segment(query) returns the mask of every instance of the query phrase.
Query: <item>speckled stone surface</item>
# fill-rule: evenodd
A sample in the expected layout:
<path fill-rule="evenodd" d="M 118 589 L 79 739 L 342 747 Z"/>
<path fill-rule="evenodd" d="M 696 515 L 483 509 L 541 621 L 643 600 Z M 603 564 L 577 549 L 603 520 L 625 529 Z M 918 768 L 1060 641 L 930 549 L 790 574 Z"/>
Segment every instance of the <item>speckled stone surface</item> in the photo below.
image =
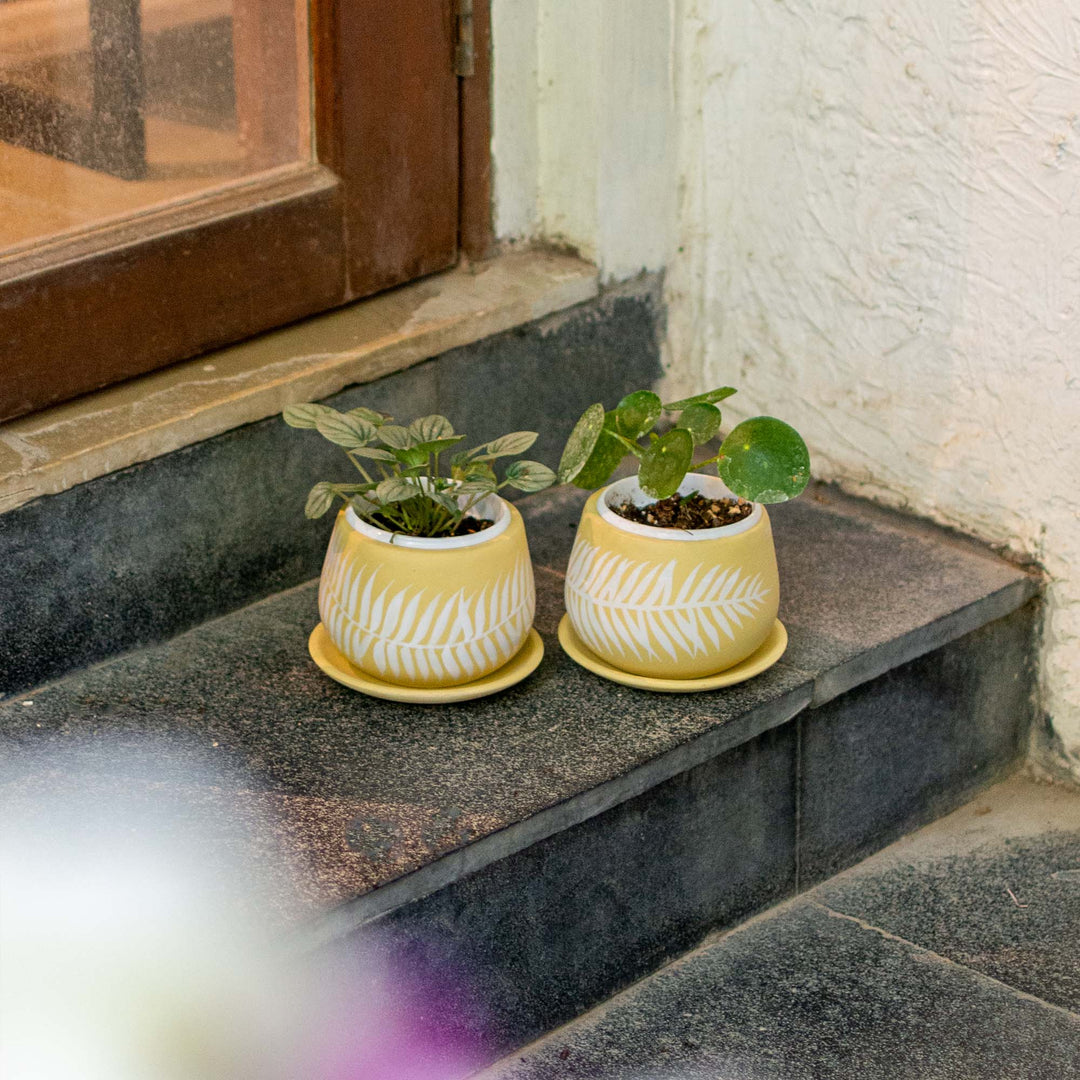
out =
<path fill-rule="evenodd" d="M 212 771 L 272 810 L 264 827 L 289 834 L 295 847 L 322 867 L 314 901 L 322 908 L 357 896 L 518 823 L 556 809 L 553 829 L 581 819 L 796 714 L 810 698 L 807 677 L 783 665 L 742 686 L 702 696 L 655 695 L 613 685 L 582 670 L 561 653 L 553 636 L 561 610 L 562 578 L 551 571 L 538 571 L 538 625 L 547 643 L 541 667 L 523 683 L 494 697 L 448 706 L 408 706 L 366 698 L 324 677 L 306 654 L 307 635 L 318 618 L 314 582 L 198 628 L 167 643 L 100 665 L 0 706 L 0 727 L 26 759 L 84 740 L 101 746 L 101 768 L 109 771 L 113 746 L 137 746 L 150 736 L 166 744 L 177 767 Z M 565 801 L 587 794 L 580 807 L 563 807 Z"/>
<path fill-rule="evenodd" d="M 617 997 L 482 1074 L 484 1080 L 540 1080 L 547 1077 L 638 1078 L 708 1077 L 712 1080 L 895 1080 L 1051 1080 L 1080 1076 L 1080 1013 L 1074 1007 L 1080 960 L 1075 946 L 1080 912 L 1080 884 L 1067 875 L 1080 864 L 1080 796 L 1014 780 L 810 893 L 690 953 Z M 1025 907 L 1017 906 L 1007 891 L 1011 887 Z"/>
<path fill-rule="evenodd" d="M 933 952 L 1076 1014 L 1080 1021 L 1080 795 L 1071 789 L 1051 787 L 1016 778 L 989 790 L 967 807 L 821 886 L 815 894 L 835 910 L 880 927 Z"/>
<path fill-rule="evenodd" d="M 314 581 L 197 627 L 165 644 L 139 650 L 0 703 L 3 805 L 48 804 L 50 785 L 75 786 L 97 806 L 151 804 L 158 792 L 197 817 L 207 846 L 267 871 L 266 914 L 307 948 L 346 949 L 380 927 L 403 964 L 445 965 L 461 974 L 484 1022 L 469 1036 L 493 1058 L 592 1006 L 719 928 L 761 910 L 949 808 L 1017 763 L 1031 719 L 1030 666 L 1035 616 L 1030 578 L 973 545 L 815 487 L 804 501 L 773 512 L 785 585 L 782 612 L 793 637 L 781 662 L 749 682 L 702 695 L 649 694 L 608 682 L 576 666 L 556 644 L 566 562 L 585 493 L 560 489 L 521 501 L 536 567 L 539 630 L 547 648 L 542 664 L 525 682 L 492 697 L 446 706 L 411 706 L 367 698 L 326 678 L 307 656 L 307 636 L 318 618 Z M 796 933 L 882 970 L 879 996 L 892 993 L 896 954 L 834 922 L 809 922 Z M 749 1009 L 762 988 L 751 979 L 742 989 Z M 960 1001 L 963 980 L 940 990 Z"/>
<path fill-rule="evenodd" d="M 617 805 L 793 718 L 839 669 L 849 678 L 860 662 L 855 627 L 875 659 L 934 650 L 941 625 L 959 610 L 968 621 L 998 617 L 1004 596 L 1015 607 L 1034 587 L 1024 574 L 966 542 L 815 487 L 802 502 L 773 509 L 778 549 L 784 576 L 783 616 L 793 635 L 788 653 L 776 667 L 745 684 L 703 695 L 656 695 L 617 686 L 577 667 L 560 651 L 554 635 L 562 609 L 563 569 L 585 493 L 560 488 L 522 501 L 539 582 L 538 626 L 548 649 L 540 668 L 523 683 L 497 696 L 452 706 L 408 706 L 367 699 L 323 677 L 307 656 L 306 637 L 317 619 L 314 582 L 295 588 L 157 646 L 116 659 L 0 705 L 0 732 L 22 757 L 83 740 L 100 745 L 103 763 L 115 746 L 136 745 L 149 736 L 168 743 L 175 760 L 219 778 L 199 790 L 231 785 L 240 803 L 264 807 L 261 826 L 317 868 L 303 890 L 314 910 L 376 894 L 350 917 L 373 917 Z M 803 813 L 824 838 L 815 850 L 804 827 L 804 879 L 875 847 L 952 803 L 932 800 L 970 791 L 970 768 L 982 784 L 1014 760 L 1029 718 L 1024 712 L 993 711 L 997 685 L 986 647 L 954 645 L 897 680 L 890 705 L 863 697 L 890 693 L 887 685 L 815 709 L 803 755 Z M 838 782 L 877 803 L 870 813 L 829 804 Z M 1021 666 L 1031 649 L 1023 633 L 1007 634 L 997 646 Z M 942 749 L 941 775 L 907 775 L 931 745 Z M 881 724 L 898 724 L 891 753 L 881 753 Z M 866 763 L 878 762 L 885 780 L 901 778 L 902 799 Z M 990 720 L 969 721 L 970 709 L 986 706 Z M 921 697 L 915 715 L 904 715 L 904 700 Z M 947 659 L 952 649 L 967 657 L 967 668 Z M 806 784 L 820 761 L 820 782 Z"/>
<path fill-rule="evenodd" d="M 713 926 L 729 925 L 789 896 L 795 887 L 797 729 L 790 723 L 764 733 L 629 800 L 482 869 L 414 903 L 399 908 L 366 929 L 387 935 L 388 947 L 401 956 L 439 958 L 486 1006 L 470 1041 L 486 1048 L 488 1062 L 566 1021 L 700 941 Z"/>
<path fill-rule="evenodd" d="M 785 661 L 815 675 L 815 705 L 1016 609 L 1037 592 L 1037 580 L 969 540 L 816 484 L 796 500 L 770 508 L 781 578 L 781 619 L 789 630 L 790 642 Z"/>

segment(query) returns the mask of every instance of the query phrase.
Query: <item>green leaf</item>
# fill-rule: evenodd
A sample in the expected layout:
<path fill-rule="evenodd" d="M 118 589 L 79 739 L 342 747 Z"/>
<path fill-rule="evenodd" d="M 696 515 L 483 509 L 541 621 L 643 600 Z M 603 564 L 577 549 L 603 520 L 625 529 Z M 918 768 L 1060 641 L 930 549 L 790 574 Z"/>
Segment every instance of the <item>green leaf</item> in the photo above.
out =
<path fill-rule="evenodd" d="M 554 484 L 557 479 L 555 472 L 545 465 L 539 462 L 528 460 L 520 460 L 513 463 L 506 469 L 505 478 L 509 485 L 524 492 L 534 492 L 542 490 Z"/>
<path fill-rule="evenodd" d="M 525 452 L 532 446 L 538 437 L 538 433 L 527 431 L 520 431 L 510 433 L 490 441 L 482 446 L 483 453 L 477 456 L 483 460 L 492 460 L 499 457 L 517 455 Z"/>
<path fill-rule="evenodd" d="M 495 492 L 497 488 L 496 480 L 485 477 L 465 481 L 453 489 L 455 494 L 462 497 L 471 497 L 481 495 L 487 495 Z"/>
<path fill-rule="evenodd" d="M 328 415 L 320 416 L 315 424 L 319 433 L 332 442 L 347 449 L 355 449 L 363 447 L 376 437 L 376 429 L 368 420 L 331 411 Z"/>
<path fill-rule="evenodd" d="M 456 516 L 459 512 L 460 508 L 456 499 L 449 491 L 434 491 L 428 490 L 425 493 L 428 498 L 450 513 Z"/>
<path fill-rule="evenodd" d="M 557 475 L 560 483 L 573 482 L 588 462 L 604 427 L 605 411 L 601 402 L 590 406 L 583 414 L 568 437 L 558 466 Z"/>
<path fill-rule="evenodd" d="M 398 476 L 392 476 L 378 483 L 373 493 L 375 500 L 384 504 L 405 501 L 423 493 L 422 488 L 417 484 Z"/>
<path fill-rule="evenodd" d="M 736 388 L 728 387 L 723 387 L 667 404 L 662 407 L 667 411 L 679 411 L 696 404 L 714 404 L 731 396 L 737 392 Z"/>
<path fill-rule="evenodd" d="M 663 408 L 660 398 L 654 392 L 642 390 L 629 394 L 621 400 L 614 411 L 616 430 L 627 439 L 636 440 L 650 430 L 660 416 Z"/>
<path fill-rule="evenodd" d="M 287 406 L 283 411 L 282 416 L 288 426 L 296 428 L 315 429 L 319 418 L 336 411 L 325 405 L 314 403 L 305 403 Z"/>
<path fill-rule="evenodd" d="M 378 427 L 392 420 L 392 416 L 361 406 L 347 411 L 347 415 L 354 416 L 367 421 Z"/>
<path fill-rule="evenodd" d="M 574 485 L 585 490 L 592 490 L 605 484 L 626 455 L 631 452 L 610 432 L 616 422 L 615 413 L 608 413 L 605 419 L 605 424 L 585 464 L 572 481 Z"/>
<path fill-rule="evenodd" d="M 433 414 L 428 416 L 414 420 L 409 426 L 408 430 L 417 444 L 431 443 L 452 437 L 454 433 L 452 425 L 448 419 L 438 414 Z"/>
<path fill-rule="evenodd" d="M 731 431 L 721 445 L 718 472 L 730 490 L 738 496 L 756 502 L 771 503 L 782 502 L 795 497 L 803 491 L 810 479 L 809 453 L 804 441 L 795 429 L 780 420 L 765 415 L 742 422 Z"/>
<path fill-rule="evenodd" d="M 304 510 L 305 516 L 310 519 L 315 519 L 324 515 L 333 505 L 335 494 L 333 485 L 327 482 L 321 482 L 314 485 L 308 495 Z"/>
<path fill-rule="evenodd" d="M 391 452 L 395 459 L 407 468 L 412 468 L 426 465 L 429 457 L 428 453 L 421 448 L 416 446 L 401 450 L 396 449 Z"/>
<path fill-rule="evenodd" d="M 475 480 L 488 480 L 494 485 L 498 484 L 496 474 L 492 466 L 486 462 L 471 462 L 463 469 L 463 475 L 459 478 L 467 482 Z"/>
<path fill-rule="evenodd" d="M 453 436 L 428 442 L 419 443 L 414 449 L 422 451 L 425 455 L 436 453 L 440 453 L 464 439 L 462 434 Z"/>
<path fill-rule="evenodd" d="M 408 429 L 400 425 L 384 424 L 378 431 L 378 437 L 385 445 L 393 449 L 405 450 L 414 445 L 416 441 Z"/>
<path fill-rule="evenodd" d="M 639 474 L 639 484 L 645 493 L 655 499 L 663 499 L 675 493 L 690 467 L 693 455 L 693 438 L 687 429 L 676 428 L 667 432 L 647 448 L 642 459 Z"/>
<path fill-rule="evenodd" d="M 721 411 L 711 404 L 700 402 L 688 406 L 682 413 L 676 427 L 688 430 L 693 438 L 694 445 L 701 445 L 708 442 L 717 434 L 721 421 Z"/>
<path fill-rule="evenodd" d="M 373 460 L 387 462 L 393 462 L 397 460 L 394 454 L 390 451 L 375 447 L 368 447 L 366 448 L 356 448 L 350 451 L 360 457 Z"/>

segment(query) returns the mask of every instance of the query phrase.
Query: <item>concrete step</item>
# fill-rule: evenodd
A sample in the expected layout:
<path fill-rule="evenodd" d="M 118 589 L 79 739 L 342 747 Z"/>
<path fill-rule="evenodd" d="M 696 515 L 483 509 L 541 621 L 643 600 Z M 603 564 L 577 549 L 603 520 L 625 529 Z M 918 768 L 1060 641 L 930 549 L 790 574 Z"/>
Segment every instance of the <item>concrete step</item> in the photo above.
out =
<path fill-rule="evenodd" d="M 1080 1076 L 1080 958 L 1075 947 L 1080 933 L 1080 794 L 1016 778 L 993 788 L 961 810 L 736 930 L 718 936 L 580 1018 L 485 1072 L 481 1080 L 543 1080 L 547 1078 L 708 1078 L 712 1080 L 889 1080 L 901 1076 L 932 1080 L 1047 1080 Z"/>
<path fill-rule="evenodd" d="M 773 513 L 790 647 L 780 663 L 748 683 L 703 695 L 658 695 L 614 685 L 577 667 L 559 648 L 554 634 L 562 609 L 562 575 L 584 494 L 562 489 L 522 500 L 539 582 L 538 626 L 548 650 L 539 669 L 525 682 L 492 698 L 448 706 L 407 706 L 365 698 L 323 677 L 306 655 L 306 638 L 317 617 L 314 581 L 157 644 L 0 703 L 9 782 L 25 799 L 37 773 L 56 774 L 55 750 L 81 743 L 106 801 L 118 785 L 141 783 L 112 749 L 151 741 L 151 754 L 177 765 L 157 786 L 208 810 L 230 844 L 248 826 L 248 856 L 303 868 L 275 918 L 307 947 L 348 951 L 376 929 L 408 966 L 453 971 L 473 1009 L 463 1032 L 487 1063 L 564 1023 L 698 943 L 705 935 L 779 903 L 961 803 L 1020 765 L 1035 712 L 1032 669 L 1038 582 L 967 540 L 818 486 Z M 189 792 L 191 768 L 216 778 Z"/>

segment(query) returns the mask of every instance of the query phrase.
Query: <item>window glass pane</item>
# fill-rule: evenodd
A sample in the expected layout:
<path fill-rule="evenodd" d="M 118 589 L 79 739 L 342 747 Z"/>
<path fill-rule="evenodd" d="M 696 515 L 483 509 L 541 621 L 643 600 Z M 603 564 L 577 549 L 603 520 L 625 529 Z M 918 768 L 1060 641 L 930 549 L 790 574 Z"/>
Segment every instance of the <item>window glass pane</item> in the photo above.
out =
<path fill-rule="evenodd" d="M 187 198 L 279 165 L 310 159 L 309 83 L 306 6 L 303 0 L 0 0 L 0 252 L 6 253 L 57 234 L 90 226 L 170 201 Z"/>

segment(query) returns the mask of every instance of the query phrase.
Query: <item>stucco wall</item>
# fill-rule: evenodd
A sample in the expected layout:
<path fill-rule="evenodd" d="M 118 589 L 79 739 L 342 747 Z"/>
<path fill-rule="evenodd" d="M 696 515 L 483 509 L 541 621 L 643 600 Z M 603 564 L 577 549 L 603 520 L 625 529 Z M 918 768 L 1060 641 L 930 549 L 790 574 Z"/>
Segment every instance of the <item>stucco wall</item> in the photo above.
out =
<path fill-rule="evenodd" d="M 675 157 L 673 8 L 664 0 L 492 0 L 495 83 L 493 129 L 496 232 L 502 238 L 541 238 L 573 247 L 599 265 L 605 280 L 623 280 L 643 270 L 662 270 L 671 255 L 676 194 L 672 179 Z"/>
<path fill-rule="evenodd" d="M 797 423 L 813 447 L 816 472 L 1038 558 L 1050 573 L 1044 664 L 1045 705 L 1075 767 L 1080 766 L 1080 241 L 1080 8 L 1066 0 L 910 0 L 900 6 L 876 0 L 744 0 L 739 5 L 702 0 L 686 4 L 679 45 L 681 245 L 671 264 L 671 344 L 676 382 L 685 386 L 728 381 L 743 388 L 738 407 L 772 411 Z"/>
<path fill-rule="evenodd" d="M 1067 0 L 909 0 L 900 6 L 877 0 L 604 0 L 496 0 L 496 99 L 501 95 L 499 20 L 520 4 L 536 8 L 535 195 L 527 228 L 500 213 L 503 234 L 545 233 L 577 244 L 616 277 L 659 262 L 667 268 L 670 377 L 673 391 L 729 382 L 742 388 L 730 413 L 773 412 L 797 424 L 810 442 L 817 474 L 1039 559 L 1050 575 L 1042 683 L 1059 742 L 1056 751 L 1080 779 L 1080 253 L 1080 8 Z M 644 178 L 618 167 L 626 136 L 610 137 L 615 120 L 651 134 Z M 512 203 L 509 157 L 501 162 L 496 111 L 497 205 Z M 644 52 L 627 68 L 625 52 L 609 46 L 613 29 Z M 676 198 L 672 213 L 646 209 L 661 188 Z M 600 226 L 605 206 L 621 207 L 616 228 Z M 648 93 L 627 95 L 642 64 Z"/>

